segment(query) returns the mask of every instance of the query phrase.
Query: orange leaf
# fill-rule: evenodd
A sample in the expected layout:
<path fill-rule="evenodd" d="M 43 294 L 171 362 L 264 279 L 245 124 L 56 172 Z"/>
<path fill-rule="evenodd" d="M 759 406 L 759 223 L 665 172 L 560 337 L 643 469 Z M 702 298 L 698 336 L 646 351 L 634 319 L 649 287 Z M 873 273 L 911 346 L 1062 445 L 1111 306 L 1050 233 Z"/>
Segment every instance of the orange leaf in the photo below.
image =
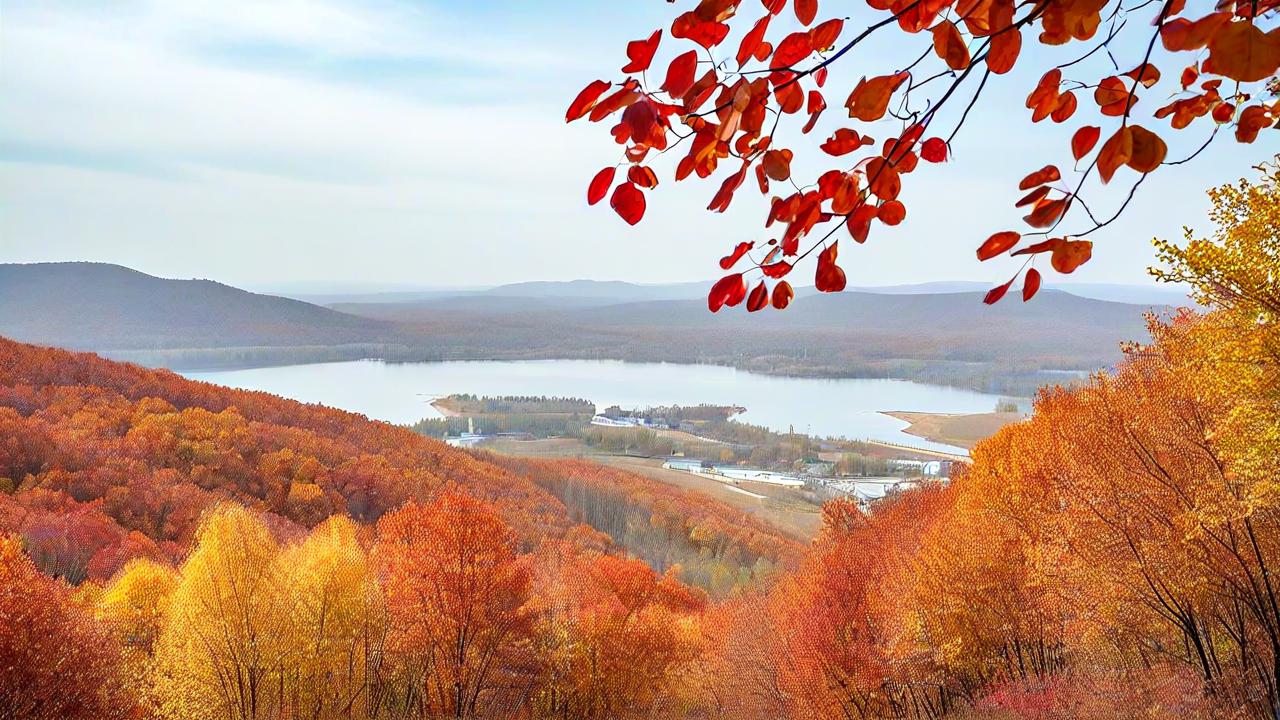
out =
<path fill-rule="evenodd" d="M 1104 144 L 1097 159 L 1097 164 L 1100 176 L 1104 183 L 1108 183 L 1117 169 L 1128 162 L 1133 152 L 1133 140 L 1130 127 L 1124 126 L 1117 130 Z"/>
<path fill-rule="evenodd" d="M 1013 68 L 1020 52 L 1021 46 L 1021 33 L 1016 30 L 1009 30 L 991 37 L 989 50 L 986 60 L 988 67 L 993 74 L 1004 74 Z"/>
<path fill-rule="evenodd" d="M 1127 165 L 1136 171 L 1145 174 L 1153 171 L 1162 163 L 1167 153 L 1167 147 L 1164 141 L 1156 134 L 1138 125 L 1132 125 L 1130 129 L 1132 149 Z"/>
<path fill-rule="evenodd" d="M 1124 74 L 1147 88 L 1151 87 L 1159 81 L 1160 77 L 1160 73 L 1158 69 L 1155 65 L 1149 63 L 1145 63 L 1130 71 Z"/>
<path fill-rule="evenodd" d="M 866 170 L 869 186 L 869 190 L 879 198 L 886 201 L 896 199 L 901 189 L 901 180 L 898 172 L 885 158 L 877 157 L 870 160 L 866 166 Z"/>
<path fill-rule="evenodd" d="M 891 95 L 908 76 L 904 71 L 893 75 L 880 76 L 869 79 L 862 79 L 851 93 L 846 103 L 850 117 L 868 122 L 878 120 L 885 115 Z"/>
<path fill-rule="evenodd" d="M 1253 82 L 1266 79 L 1276 74 L 1280 67 L 1280 34 L 1275 30 L 1265 33 L 1251 22 L 1245 20 L 1228 23 L 1218 29 L 1208 41 L 1209 55 L 1203 66 L 1204 70 L 1243 82 Z"/>
<path fill-rule="evenodd" d="M 1092 245 L 1091 241 L 1065 241 L 1057 244 L 1054 248 L 1051 255 L 1051 263 L 1055 270 L 1067 275 L 1089 260 L 1091 256 Z"/>
<path fill-rule="evenodd" d="M 1017 244 L 1021 237 L 1020 233 L 1013 231 L 1000 231 L 991 236 L 977 249 L 977 256 L 980 261 L 985 261 L 1003 253 Z"/>
<path fill-rule="evenodd" d="M 609 166 L 599 171 L 593 178 L 589 186 L 587 197 L 589 205 L 595 205 L 607 194 L 608 190 L 612 183 L 615 176 L 616 170 L 616 166 Z"/>
<path fill-rule="evenodd" d="M 636 73 L 646 71 L 651 63 L 661 38 L 661 30 L 656 30 L 648 39 L 629 42 L 626 51 L 630 62 L 620 70 L 625 73 Z"/>
<path fill-rule="evenodd" d="M 652 189 L 658 185 L 658 180 L 656 174 L 651 168 L 638 165 L 632 165 L 628 171 L 628 180 L 641 187 Z"/>
<path fill-rule="evenodd" d="M 961 34 L 955 24 L 947 20 L 943 20 L 932 28 L 933 44 L 936 54 L 953 70 L 962 70 L 970 64 L 970 54 Z"/>
<path fill-rule="evenodd" d="M 1176 18 L 1165 23 L 1160 29 L 1161 40 L 1166 50 L 1177 52 L 1196 50 L 1204 47 L 1210 39 L 1232 16 L 1230 12 L 1214 12 L 1193 22 L 1183 18 Z"/>
<path fill-rule="evenodd" d="M 1095 126 L 1083 126 L 1077 130 L 1072 139 L 1071 143 L 1073 155 L 1077 161 L 1089 153 L 1096 144 L 1100 136 L 1100 128 Z"/>
<path fill-rule="evenodd" d="M 1059 95 L 1055 108 L 1051 113 L 1051 119 L 1057 123 L 1061 123 L 1070 118 L 1074 113 L 1077 107 L 1076 95 L 1072 92 L 1067 92 Z"/>

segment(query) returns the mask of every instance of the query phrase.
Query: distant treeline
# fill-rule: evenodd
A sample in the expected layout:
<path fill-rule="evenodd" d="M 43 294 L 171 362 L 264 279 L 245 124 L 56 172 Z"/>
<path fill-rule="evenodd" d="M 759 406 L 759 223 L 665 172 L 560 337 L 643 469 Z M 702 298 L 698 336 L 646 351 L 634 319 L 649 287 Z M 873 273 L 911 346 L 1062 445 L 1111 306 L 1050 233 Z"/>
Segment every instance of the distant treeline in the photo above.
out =
<path fill-rule="evenodd" d="M 592 416 L 595 412 L 595 404 L 588 400 L 572 397 L 516 396 L 479 397 L 473 394 L 454 394 L 437 400 L 435 404 L 465 416 L 497 414 L 572 414 Z"/>

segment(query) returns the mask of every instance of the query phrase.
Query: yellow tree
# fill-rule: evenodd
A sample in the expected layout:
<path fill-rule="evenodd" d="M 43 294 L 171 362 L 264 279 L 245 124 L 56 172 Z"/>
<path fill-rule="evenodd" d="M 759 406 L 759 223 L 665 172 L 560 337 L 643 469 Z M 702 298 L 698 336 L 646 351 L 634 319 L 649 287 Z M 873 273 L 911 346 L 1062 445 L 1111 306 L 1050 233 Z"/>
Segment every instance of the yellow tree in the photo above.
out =
<path fill-rule="evenodd" d="M 379 674 L 387 621 L 381 592 L 367 554 L 359 542 L 355 523 L 344 517 L 334 517 L 317 526 L 303 543 L 286 549 L 282 555 L 292 610 L 290 643 L 292 654 L 285 678 L 287 701 L 294 717 L 311 719 L 375 717 L 381 702 Z"/>
<path fill-rule="evenodd" d="M 159 713 L 170 718 L 251 719 L 278 717 L 284 706 L 283 668 L 290 649 L 290 612 L 285 591 L 287 578 L 281 566 L 277 544 L 262 521 L 245 508 L 235 505 L 222 505 L 209 512 L 197 533 L 195 550 L 181 568 L 180 578 L 171 598 L 168 620 L 156 646 L 156 695 Z"/>
<path fill-rule="evenodd" d="M 138 558 L 129 561 L 104 589 L 96 603 L 96 614 L 125 647 L 135 649 L 144 655 L 149 655 L 160 633 L 171 595 L 177 583 L 177 572 L 169 566 L 144 558 Z"/>

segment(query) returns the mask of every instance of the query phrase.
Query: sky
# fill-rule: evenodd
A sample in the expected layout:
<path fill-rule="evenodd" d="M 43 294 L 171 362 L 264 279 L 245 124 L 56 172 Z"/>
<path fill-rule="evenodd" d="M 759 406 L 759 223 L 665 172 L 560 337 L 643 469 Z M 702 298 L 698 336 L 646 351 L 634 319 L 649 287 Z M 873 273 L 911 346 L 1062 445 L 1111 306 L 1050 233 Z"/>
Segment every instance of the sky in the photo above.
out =
<path fill-rule="evenodd" d="M 748 185 L 723 216 L 704 210 L 721 180 L 672 182 L 672 164 L 657 163 L 662 185 L 650 195 L 646 220 L 630 228 L 604 205 L 587 207 L 584 192 L 591 175 L 620 156 L 605 124 L 564 123 L 564 110 L 580 88 L 595 78 L 617 79 L 627 43 L 669 23 L 690 0 L 435 1 L 340 0 L 7 1 L 0 15 L 0 262 L 87 260 L 118 263 L 160 276 L 210 278 L 245 287 L 392 288 L 489 285 L 530 280 L 615 279 L 651 283 L 715 279 L 718 258 L 740 240 L 765 240 L 765 200 Z M 1032 169 L 1066 159 L 1069 134 L 1096 108 L 1084 97 L 1079 122 L 1030 124 L 1022 102 L 1039 75 L 1020 70 L 996 79 L 953 145 L 954 161 L 916 171 L 904 185 L 909 217 L 898 228 L 878 228 L 864 247 L 843 243 L 840 256 L 852 286 L 955 280 L 1005 281 L 1017 263 L 976 263 L 973 249 L 993 231 L 1017 227 L 1017 181 Z M 1145 182 L 1123 219 L 1097 234 L 1094 258 L 1069 280 L 1146 284 L 1153 237 L 1181 238 L 1183 225 L 1206 231 L 1207 187 L 1249 175 L 1249 167 L 1278 150 L 1268 135 L 1255 146 L 1237 146 L 1225 132 L 1210 151 L 1184 167 L 1156 172 Z M 825 170 L 815 144 L 845 124 L 843 97 L 862 74 L 880 74 L 904 65 L 924 48 L 895 35 L 866 45 L 832 68 L 828 113 L 811 138 L 798 140 L 797 174 Z M 861 0 L 825 0 L 820 19 L 840 11 L 852 29 L 874 17 Z M 1139 63 L 1143 45 L 1113 47 L 1123 71 Z M 1202 127 L 1171 144 L 1170 157 L 1186 153 L 1207 135 Z M 655 67 L 688 47 L 665 36 Z M 1106 208 L 1134 177 L 1122 170 L 1111 195 L 1093 201 Z M 747 0 L 744 12 L 759 15 L 758 4 Z"/>

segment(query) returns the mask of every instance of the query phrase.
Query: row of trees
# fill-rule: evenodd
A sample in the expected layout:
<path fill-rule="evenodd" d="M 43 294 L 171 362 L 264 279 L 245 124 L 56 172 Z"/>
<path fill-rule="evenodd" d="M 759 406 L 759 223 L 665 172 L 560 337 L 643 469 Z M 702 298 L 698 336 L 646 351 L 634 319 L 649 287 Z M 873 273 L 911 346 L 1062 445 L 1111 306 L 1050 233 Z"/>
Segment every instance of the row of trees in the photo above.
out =
<path fill-rule="evenodd" d="M 6 717 L 315 718 L 414 718 L 535 716 L 565 718 L 611 717 L 653 706 L 660 692 L 678 683 L 675 672 L 696 655 L 700 640 L 696 619 L 706 596 L 642 564 L 561 541 L 548 542 L 534 554 L 520 555 L 513 531 L 487 503 L 448 489 L 428 505 L 410 504 L 382 518 L 373 529 L 335 515 L 295 542 L 280 544 L 260 517 L 236 504 L 221 505 L 206 514 L 190 556 L 177 568 L 143 558 L 133 559 L 103 587 L 88 582 L 73 592 L 38 572 L 13 537 L 0 541 L 1 619 L 20 624 L 4 635 L 0 711 Z"/>

